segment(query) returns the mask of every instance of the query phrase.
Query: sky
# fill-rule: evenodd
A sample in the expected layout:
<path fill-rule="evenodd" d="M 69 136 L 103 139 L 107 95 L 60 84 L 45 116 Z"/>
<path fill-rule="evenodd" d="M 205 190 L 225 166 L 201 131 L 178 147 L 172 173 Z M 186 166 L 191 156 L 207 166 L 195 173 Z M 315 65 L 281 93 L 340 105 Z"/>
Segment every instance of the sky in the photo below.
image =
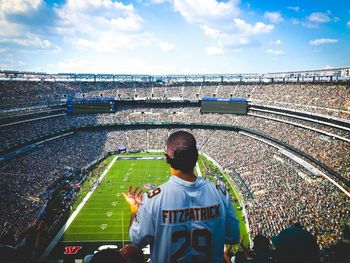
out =
<path fill-rule="evenodd" d="M 197 74 L 260 73 L 346 67 L 350 67 L 350 0 L 344 0 L 192 0 L 124 0 L 0 0 L 0 70 L 34 71 L 52 73 L 102 73 L 125 74 Z"/>

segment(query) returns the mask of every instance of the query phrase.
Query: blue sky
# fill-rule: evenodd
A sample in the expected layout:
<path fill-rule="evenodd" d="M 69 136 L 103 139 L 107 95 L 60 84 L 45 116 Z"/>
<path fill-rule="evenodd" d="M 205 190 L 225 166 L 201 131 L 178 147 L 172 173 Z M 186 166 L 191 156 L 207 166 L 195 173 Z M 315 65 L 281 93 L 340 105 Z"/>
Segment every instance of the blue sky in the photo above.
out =
<path fill-rule="evenodd" d="M 256 73 L 318 69 L 350 66 L 350 0 L 309 0 L 305 1 L 273 0 L 228 0 L 129 0 L 125 1 L 103 0 L 0 0 L 0 69 L 13 70 L 40 71 L 52 73 L 65 72 L 87 73 L 144 74 L 234 73 Z"/>

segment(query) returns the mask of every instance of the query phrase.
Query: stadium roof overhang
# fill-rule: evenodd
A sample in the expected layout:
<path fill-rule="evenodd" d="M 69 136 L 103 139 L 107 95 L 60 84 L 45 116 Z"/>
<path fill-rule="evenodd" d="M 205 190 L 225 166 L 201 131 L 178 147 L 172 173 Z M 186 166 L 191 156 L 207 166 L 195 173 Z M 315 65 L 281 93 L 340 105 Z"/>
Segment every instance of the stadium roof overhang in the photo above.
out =
<path fill-rule="evenodd" d="M 66 73 L 50 74 L 42 72 L 11 71 L 7 70 L 0 70 L 0 80 L 25 80 L 58 81 L 106 81 L 129 82 L 144 82 L 167 83 L 205 82 L 270 82 L 276 80 L 283 79 L 283 81 L 297 81 L 301 80 L 317 81 L 325 78 L 329 80 L 350 80 L 350 68 L 336 68 L 334 69 L 311 70 L 303 71 L 279 72 L 259 74 L 255 73 L 216 74 L 183 74 L 163 75 L 123 74 L 105 74 L 83 73 Z"/>

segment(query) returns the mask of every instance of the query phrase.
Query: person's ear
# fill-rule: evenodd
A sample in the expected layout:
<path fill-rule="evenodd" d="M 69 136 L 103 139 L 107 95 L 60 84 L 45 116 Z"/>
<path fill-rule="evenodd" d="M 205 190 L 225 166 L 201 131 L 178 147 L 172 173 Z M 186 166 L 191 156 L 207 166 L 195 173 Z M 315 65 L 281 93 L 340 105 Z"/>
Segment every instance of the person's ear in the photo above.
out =
<path fill-rule="evenodd" d="M 164 156 L 165 155 L 167 163 L 170 164 L 170 159 L 171 159 L 165 152 Z"/>

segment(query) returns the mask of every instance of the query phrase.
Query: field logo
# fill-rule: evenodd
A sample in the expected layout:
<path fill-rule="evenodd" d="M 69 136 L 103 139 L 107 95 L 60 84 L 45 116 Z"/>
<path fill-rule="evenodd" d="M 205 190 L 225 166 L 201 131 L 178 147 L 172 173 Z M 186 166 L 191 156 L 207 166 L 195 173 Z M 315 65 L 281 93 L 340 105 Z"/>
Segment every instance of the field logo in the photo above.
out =
<path fill-rule="evenodd" d="M 66 245 L 64 254 L 67 255 L 73 255 L 77 254 L 80 249 L 82 249 L 82 246 L 67 246 Z"/>

